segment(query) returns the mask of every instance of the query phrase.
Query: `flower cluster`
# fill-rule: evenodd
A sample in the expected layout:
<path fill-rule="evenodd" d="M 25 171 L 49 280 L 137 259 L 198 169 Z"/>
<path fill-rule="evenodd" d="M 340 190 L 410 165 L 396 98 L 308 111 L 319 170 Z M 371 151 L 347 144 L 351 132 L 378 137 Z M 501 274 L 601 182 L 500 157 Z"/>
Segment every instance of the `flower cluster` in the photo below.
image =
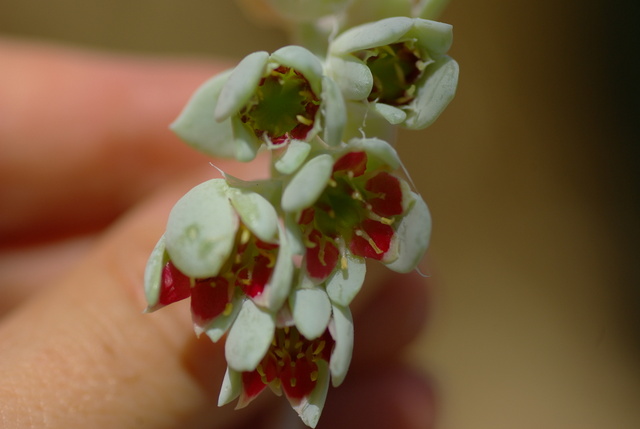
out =
<path fill-rule="evenodd" d="M 246 56 L 236 67 L 212 78 L 198 89 L 171 128 L 185 142 L 209 155 L 249 162 L 261 151 L 271 153 L 271 177 L 248 182 L 227 175 L 199 184 L 178 201 L 169 216 L 166 231 L 151 254 L 145 272 L 145 290 L 149 311 L 189 298 L 196 334 L 205 334 L 214 342 L 224 339 L 227 368 L 219 399 L 220 406 L 236 399 L 242 408 L 267 387 L 279 394 L 283 393 L 307 426 L 316 427 L 330 385 L 339 386 L 347 375 L 353 346 L 353 323 L 349 306 L 364 284 L 367 258 L 400 273 L 414 270 L 426 251 L 429 242 L 431 222 L 427 206 L 412 186 L 393 144 L 395 126 L 418 130 L 431 124 L 451 101 L 457 84 L 458 66 L 447 54 L 451 41 L 451 26 L 420 17 L 439 9 L 444 2 L 374 1 L 365 5 L 356 0 L 319 1 L 306 10 L 298 0 L 269 1 L 269 8 L 294 27 L 322 36 L 321 27 L 331 21 L 336 36 L 308 47 L 289 45 L 272 53 L 258 52 Z M 408 16 L 384 18 L 385 7 Z M 361 23 L 362 17 L 373 14 L 378 21 Z"/>

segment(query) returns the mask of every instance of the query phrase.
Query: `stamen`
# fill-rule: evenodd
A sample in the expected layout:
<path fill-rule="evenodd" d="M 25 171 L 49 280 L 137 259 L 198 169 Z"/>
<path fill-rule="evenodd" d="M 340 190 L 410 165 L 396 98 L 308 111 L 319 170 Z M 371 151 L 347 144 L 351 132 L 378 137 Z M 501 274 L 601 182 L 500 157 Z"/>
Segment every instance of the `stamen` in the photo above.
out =
<path fill-rule="evenodd" d="M 293 376 L 290 380 L 290 383 L 291 387 L 295 387 L 297 382 L 296 378 L 294 377 Z"/>
<path fill-rule="evenodd" d="M 319 342 L 317 347 L 316 348 L 314 352 L 314 355 L 316 355 L 320 354 L 325 347 L 326 344 L 327 343 L 323 340 Z"/>
<path fill-rule="evenodd" d="M 373 240 L 365 231 L 359 229 L 355 231 L 356 235 L 357 235 L 365 239 L 378 255 L 384 253 L 376 244 Z"/>
<path fill-rule="evenodd" d="M 233 304 L 230 302 L 228 302 L 225 307 L 222 313 L 224 316 L 228 316 L 232 313 L 233 309 Z"/>
<path fill-rule="evenodd" d="M 313 382 L 317 381 L 318 377 L 318 371 L 312 371 L 310 374 L 310 378 Z"/>
<path fill-rule="evenodd" d="M 296 115 L 296 119 L 301 123 L 304 125 L 305 125 L 309 126 L 313 124 L 313 120 L 312 120 L 301 115 Z"/>

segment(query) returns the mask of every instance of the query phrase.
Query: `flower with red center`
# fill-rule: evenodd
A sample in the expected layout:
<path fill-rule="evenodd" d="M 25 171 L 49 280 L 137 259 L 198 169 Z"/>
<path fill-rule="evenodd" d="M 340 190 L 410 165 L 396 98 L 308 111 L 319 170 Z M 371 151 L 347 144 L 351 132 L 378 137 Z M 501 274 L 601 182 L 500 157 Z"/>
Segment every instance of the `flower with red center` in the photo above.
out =
<path fill-rule="evenodd" d="M 320 129 L 320 117 L 323 111 L 328 113 L 323 119 L 323 138 L 331 144 L 339 144 L 341 129 L 345 120 L 343 100 L 337 85 L 323 75 L 323 67 L 321 61 L 307 49 L 297 46 L 285 46 L 270 55 L 266 52 L 255 52 L 244 58 L 235 68 L 208 81 L 197 91 L 171 127 L 181 138 L 203 152 L 218 157 L 232 157 L 242 161 L 251 161 L 261 146 L 265 146 L 282 156 L 288 151 L 290 143 L 296 142 L 295 153 L 288 156 L 298 161 L 286 160 L 283 173 L 288 173 L 303 161 L 310 149 L 307 143 L 317 135 Z"/>
<path fill-rule="evenodd" d="M 347 305 L 359 288 L 364 275 L 362 257 L 380 261 L 396 271 L 407 272 L 414 269 L 426 250 L 430 233 L 430 218 L 428 210 L 420 196 L 412 191 L 407 183 L 396 174 L 401 165 L 394 148 L 379 139 L 353 139 L 339 154 L 321 154 L 311 160 L 301 168 L 285 188 L 282 199 L 282 209 L 292 214 L 289 221 L 289 231 L 301 230 L 298 237 L 304 249 L 304 268 L 309 277 L 318 283 L 327 282 L 327 291 L 331 284 L 340 298 L 331 293 L 332 299 L 343 305 Z M 345 275 L 351 268 L 362 274 Z M 348 294 L 345 290 L 345 282 L 350 284 Z"/>
<path fill-rule="evenodd" d="M 223 405 L 239 397 L 237 408 L 242 408 L 249 403 L 268 386 L 279 395 L 282 391 L 307 426 L 316 427 L 326 396 L 330 380 L 335 387 L 341 384 L 345 377 L 351 358 L 353 343 L 353 322 L 348 308 L 331 305 L 325 291 L 315 288 L 299 288 L 294 293 L 289 305 L 293 308 L 293 316 L 281 326 L 276 327 L 265 350 L 255 354 L 259 359 L 243 366 L 247 359 L 237 359 L 234 353 L 227 354 L 228 367 L 220 394 L 219 405 Z M 228 342 L 237 340 L 233 336 L 241 327 L 241 322 L 235 324 L 229 337 Z M 256 311 L 249 306 L 248 314 Z M 248 338 L 237 338 L 238 343 Z M 313 307 L 317 311 L 309 311 Z"/>
<path fill-rule="evenodd" d="M 275 210 L 265 199 L 257 194 L 229 187 L 223 179 L 215 179 L 195 187 L 177 203 L 170 215 L 166 233 L 157 245 L 149 260 L 145 274 L 145 288 L 150 311 L 189 297 L 195 329 L 198 334 L 205 331 L 215 342 L 228 330 L 238 313 L 243 300 L 249 298 L 262 307 L 275 311 L 281 307 L 289 292 L 294 266 L 285 235 L 281 230 Z"/>

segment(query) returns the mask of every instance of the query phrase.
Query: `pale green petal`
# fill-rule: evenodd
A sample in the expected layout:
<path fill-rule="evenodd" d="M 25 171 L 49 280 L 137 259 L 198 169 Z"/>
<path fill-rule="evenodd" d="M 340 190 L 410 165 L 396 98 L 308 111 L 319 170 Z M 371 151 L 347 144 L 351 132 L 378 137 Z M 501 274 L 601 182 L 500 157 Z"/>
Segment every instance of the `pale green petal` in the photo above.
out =
<path fill-rule="evenodd" d="M 155 310 L 159 301 L 162 282 L 162 277 L 163 269 L 168 260 L 167 254 L 165 248 L 165 239 L 164 234 L 159 240 L 149 256 L 144 273 L 144 287 L 147 304 L 147 308 L 144 312 L 151 312 Z"/>
<path fill-rule="evenodd" d="M 454 97 L 456 90 L 458 80 L 459 68 L 457 62 L 448 57 L 443 57 L 428 67 L 424 77 L 424 81 L 418 88 L 418 92 L 416 97 L 411 103 L 408 108 L 408 117 L 403 126 L 412 129 L 422 129 L 432 124 L 443 111 Z"/>
<path fill-rule="evenodd" d="M 290 245 L 292 254 L 297 255 L 302 255 L 306 252 L 306 248 L 304 244 L 300 226 L 297 221 L 297 214 L 293 213 L 285 213 L 284 221 L 287 238 L 288 242 Z"/>
<path fill-rule="evenodd" d="M 330 359 L 330 368 L 332 384 L 335 387 L 339 386 L 343 381 L 348 371 L 352 355 L 354 338 L 353 327 L 353 321 L 351 313 L 348 307 L 333 305 L 333 317 L 329 326 L 330 332 L 335 341 L 335 346 Z"/>
<path fill-rule="evenodd" d="M 298 288 L 292 292 L 289 298 L 289 303 L 293 313 L 295 324 L 302 335 L 310 341 L 319 337 L 326 331 L 332 312 L 331 304 L 326 292 L 319 288 L 307 289 Z"/>
<path fill-rule="evenodd" d="M 276 243 L 278 234 L 278 216 L 273 206 L 264 197 L 257 193 L 237 188 L 230 188 L 228 193 L 231 203 L 240 217 L 243 223 L 256 237 L 265 242 L 270 243 Z"/>
<path fill-rule="evenodd" d="M 230 121 L 216 122 L 214 115 L 220 92 L 231 71 L 227 71 L 208 80 L 194 93 L 183 110 L 175 121 L 170 126 L 171 130 L 183 140 L 196 149 L 211 156 L 227 158 L 235 158 L 236 150 L 233 140 L 233 133 Z"/>
<path fill-rule="evenodd" d="M 306 159 L 311 149 L 311 145 L 303 141 L 294 139 L 289 142 L 285 152 L 274 164 L 277 171 L 285 175 L 289 175 L 295 172 Z"/>
<path fill-rule="evenodd" d="M 403 166 L 397 152 L 390 144 L 383 140 L 378 138 L 367 138 L 363 139 L 357 138 L 349 141 L 347 147 L 349 151 L 355 149 L 364 150 L 367 154 L 368 158 L 367 169 L 371 171 L 385 167 L 388 169 L 395 170 Z"/>
<path fill-rule="evenodd" d="M 234 116 L 228 120 L 231 125 L 233 136 L 233 144 L 235 148 L 234 157 L 241 162 L 248 162 L 254 159 L 262 143 L 251 129 L 241 121 L 238 116 Z"/>
<path fill-rule="evenodd" d="M 382 103 L 372 103 L 371 106 L 373 110 L 374 110 L 390 123 L 394 125 L 399 124 L 406 120 L 407 114 L 403 110 L 393 106 Z"/>
<path fill-rule="evenodd" d="M 223 335 L 227 332 L 234 322 L 238 315 L 242 306 L 244 295 L 240 289 L 236 288 L 237 289 L 233 298 L 230 304 L 230 312 L 224 312 L 215 318 L 205 327 L 204 331 L 209 338 L 215 343 L 221 339 Z M 196 326 L 196 334 L 199 335 L 198 329 Z"/>
<path fill-rule="evenodd" d="M 414 194 L 415 202 L 405 216 L 402 217 L 392 240 L 397 243 L 397 258 L 385 265 L 393 271 L 404 273 L 414 270 L 423 257 L 428 247 L 430 238 L 431 228 L 431 217 L 428 209 L 423 199 L 419 195 Z"/>
<path fill-rule="evenodd" d="M 308 397 L 296 402 L 290 401 L 293 409 L 297 412 L 303 422 L 308 426 L 315 429 L 321 415 L 325 402 L 329 385 L 329 372 L 327 363 L 323 360 L 317 360 L 318 372 L 318 377 L 316 385 Z"/>
<path fill-rule="evenodd" d="M 326 290 L 331 301 L 341 306 L 348 306 L 360 290 L 365 278 L 366 270 L 366 264 L 364 258 L 359 257 L 348 252 L 344 256 L 347 260 L 347 265 L 346 269 L 336 269 L 326 281 Z"/>
<path fill-rule="evenodd" d="M 310 160 L 299 170 L 285 189 L 283 194 L 281 203 L 282 209 L 288 212 L 298 212 L 312 205 L 319 197 L 325 188 L 331 176 L 333 167 L 333 158 L 327 154 L 322 154 Z"/>
<path fill-rule="evenodd" d="M 264 76 L 266 66 L 269 56 L 268 52 L 260 51 L 248 55 L 234 68 L 221 91 L 217 105 L 214 113 L 216 121 L 220 122 L 238 112 L 242 107 L 246 105 L 254 93 L 260 80 Z"/>
<path fill-rule="evenodd" d="M 452 30 L 453 27 L 449 24 L 440 22 L 421 19 L 415 19 L 413 27 L 406 35 L 406 38 L 415 38 L 419 47 L 428 53 L 429 57 L 437 57 L 448 52 L 452 44 L 453 39 Z"/>
<path fill-rule="evenodd" d="M 322 107 L 324 120 L 324 130 L 323 139 L 329 146 L 336 146 L 341 143 L 347 115 L 345 102 L 339 87 L 332 79 L 325 77 L 323 80 L 323 93 L 322 95 L 323 103 Z"/>
<path fill-rule="evenodd" d="M 197 186 L 192 189 L 176 203 L 169 216 L 165 237 L 167 250 L 174 264 L 181 272 L 190 277 L 201 278 L 212 277 L 217 275 L 229 256 L 233 248 L 236 232 L 239 225 L 239 219 L 228 199 L 227 194 L 228 187 L 223 179 L 213 179 Z"/>
<path fill-rule="evenodd" d="M 243 303 L 239 314 L 229 332 L 225 345 L 225 356 L 229 367 L 237 371 L 253 371 L 264 357 L 272 341 L 275 330 L 275 319 L 272 314 L 257 307 L 252 300 L 248 299 Z"/>
<path fill-rule="evenodd" d="M 292 250 L 283 226 L 278 225 L 280 246 L 279 246 L 277 259 L 270 279 L 261 295 L 252 299 L 257 304 L 272 311 L 276 311 L 281 308 L 290 291 L 295 267 L 293 261 L 293 257 Z"/>
<path fill-rule="evenodd" d="M 233 370 L 227 367 L 219 395 L 218 402 L 219 407 L 227 404 L 235 399 L 239 396 L 242 391 L 242 378 L 241 373 Z"/>
<path fill-rule="evenodd" d="M 359 59 L 351 55 L 343 56 L 330 56 L 327 60 L 327 73 L 337 84 L 346 100 L 365 100 L 369 95 L 373 87 L 373 77 L 370 69 Z"/>
<path fill-rule="evenodd" d="M 320 95 L 322 91 L 322 83 L 321 79 L 323 75 L 323 67 L 321 61 L 312 53 L 308 50 L 300 46 L 290 45 L 281 48 L 271 54 L 271 61 L 275 62 L 281 65 L 287 66 L 301 73 L 307 80 L 311 86 L 312 91 L 317 95 Z"/>
<path fill-rule="evenodd" d="M 404 36 L 414 24 L 414 20 L 407 17 L 393 17 L 365 24 L 352 28 L 339 35 L 330 46 L 330 53 L 335 54 L 346 54 L 375 47 L 391 44 L 396 42 Z"/>

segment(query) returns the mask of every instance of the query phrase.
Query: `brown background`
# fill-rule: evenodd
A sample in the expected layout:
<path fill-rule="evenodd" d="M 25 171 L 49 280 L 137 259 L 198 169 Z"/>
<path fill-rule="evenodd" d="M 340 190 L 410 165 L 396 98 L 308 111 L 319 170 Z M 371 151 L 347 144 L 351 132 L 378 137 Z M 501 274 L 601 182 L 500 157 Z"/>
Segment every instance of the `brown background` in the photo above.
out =
<path fill-rule="evenodd" d="M 521 429 L 536 428 L 591 429 L 640 427 L 640 385 L 638 339 L 637 238 L 637 133 L 632 126 L 638 114 L 637 52 L 632 26 L 639 9 L 631 3 L 536 0 L 454 0 L 442 19 L 455 25 L 455 42 L 451 54 L 460 62 L 461 74 L 457 98 L 434 126 L 419 133 L 402 133 L 399 149 L 434 216 L 434 236 L 427 265 L 433 297 L 431 324 L 409 357 L 432 373 L 438 384 L 441 429 Z M 212 55 L 238 58 L 256 50 L 274 50 L 287 42 L 279 31 L 246 22 L 233 2 L 218 0 L 0 0 L 0 34 L 60 40 L 82 46 L 129 52 Z"/>

